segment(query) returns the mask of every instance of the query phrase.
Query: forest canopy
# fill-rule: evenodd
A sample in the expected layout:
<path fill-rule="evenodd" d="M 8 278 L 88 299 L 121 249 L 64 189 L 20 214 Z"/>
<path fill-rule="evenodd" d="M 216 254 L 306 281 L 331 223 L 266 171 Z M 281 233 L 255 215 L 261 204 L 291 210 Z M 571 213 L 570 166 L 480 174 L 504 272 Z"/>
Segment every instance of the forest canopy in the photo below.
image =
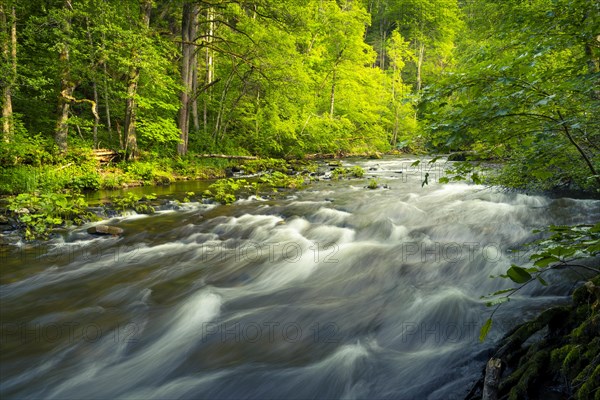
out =
<path fill-rule="evenodd" d="M 600 185 L 600 4 L 592 0 L 473 1 L 439 0 L 133 0 L 111 1 L 89 0 L 3 0 L 0 4 L 0 22 L 2 106 L 2 169 L 24 164 L 53 163 L 77 148 L 105 148 L 117 150 L 129 161 L 146 157 L 181 157 L 210 152 L 293 158 L 315 153 L 360 154 L 393 150 L 436 153 L 461 152 L 466 160 L 494 160 L 507 166 L 497 183 L 515 187 L 595 189 Z"/>

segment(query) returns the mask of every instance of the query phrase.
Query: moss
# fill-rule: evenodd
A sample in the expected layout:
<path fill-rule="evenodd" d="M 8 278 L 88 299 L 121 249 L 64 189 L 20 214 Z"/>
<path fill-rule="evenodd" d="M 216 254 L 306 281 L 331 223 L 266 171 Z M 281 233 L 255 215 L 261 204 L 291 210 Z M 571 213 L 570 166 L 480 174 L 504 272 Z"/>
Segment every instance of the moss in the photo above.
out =
<path fill-rule="evenodd" d="M 591 374 L 589 373 L 593 367 L 591 364 L 584 372 L 586 372 L 585 375 L 582 371 L 583 376 L 580 381 L 577 379 L 572 383 L 577 384 L 581 382 L 580 388 L 576 392 L 574 397 L 579 400 L 591 399 L 593 395 L 595 399 L 600 399 L 600 365 L 596 365 Z"/>
<path fill-rule="evenodd" d="M 600 315 L 594 305 L 596 299 L 584 286 L 573 292 L 573 304 L 551 308 L 541 313 L 538 317 L 515 328 L 504 337 L 494 355 L 504 360 L 506 367 L 499 389 L 500 397 L 514 399 L 543 397 L 548 390 L 568 398 L 587 399 L 600 399 Z M 524 346 L 529 338 L 544 327 L 548 327 L 548 333 L 544 338 L 528 346 Z M 600 276 L 590 280 L 596 285 L 600 284 Z"/>
<path fill-rule="evenodd" d="M 549 351 L 538 351 L 535 355 L 515 371 L 512 375 L 518 377 L 518 381 L 512 388 L 509 393 L 509 400 L 518 400 L 529 397 L 529 392 L 539 378 L 544 375 L 545 368 L 550 359 L 550 355 Z"/>

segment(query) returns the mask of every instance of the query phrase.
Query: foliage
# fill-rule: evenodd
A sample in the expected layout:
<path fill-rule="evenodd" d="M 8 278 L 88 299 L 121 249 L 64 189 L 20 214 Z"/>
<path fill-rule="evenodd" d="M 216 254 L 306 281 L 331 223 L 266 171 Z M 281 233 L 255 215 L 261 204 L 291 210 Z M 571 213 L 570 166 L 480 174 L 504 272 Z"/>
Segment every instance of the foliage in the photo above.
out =
<path fill-rule="evenodd" d="M 288 164 L 285 160 L 281 159 L 267 158 L 263 158 L 255 160 L 251 160 L 244 162 L 243 167 L 244 171 L 249 174 L 254 174 L 259 172 L 272 171 L 276 171 L 284 173 L 288 171 Z"/>
<path fill-rule="evenodd" d="M 123 211 L 129 210 L 133 210 L 138 213 L 143 214 L 153 214 L 155 211 L 154 207 L 148 202 L 156 199 L 156 194 L 149 194 L 142 196 L 137 195 L 133 192 L 129 192 L 125 195 L 120 197 L 119 196 L 115 196 L 110 199 L 115 209 Z"/>
<path fill-rule="evenodd" d="M 228 204 L 232 203 L 236 201 L 236 193 L 247 185 L 247 181 L 243 179 L 236 180 L 231 178 L 226 179 L 221 179 L 210 185 L 208 189 L 203 193 L 203 196 L 214 199 L 216 201 L 223 204 Z"/>
<path fill-rule="evenodd" d="M 13 142 L 0 141 L 0 165 L 5 167 L 25 165 L 37 166 L 38 167 L 44 164 L 53 164 L 56 160 L 57 156 L 49 140 L 40 134 L 28 136 L 26 131 L 22 129 L 15 134 Z"/>
<path fill-rule="evenodd" d="M 91 213 L 86 210 L 87 204 L 84 198 L 80 193 L 74 192 L 68 193 L 22 193 L 16 196 L 9 197 L 8 202 L 8 209 L 16 219 L 20 225 L 24 226 L 25 237 L 28 240 L 39 239 L 47 239 L 53 228 L 58 226 L 75 224 L 78 225 L 94 217 Z"/>
<path fill-rule="evenodd" d="M 365 172 L 363 168 L 359 166 L 354 166 L 348 169 L 349 174 L 356 178 L 361 178 L 363 177 Z"/>
<path fill-rule="evenodd" d="M 337 167 L 333 170 L 331 175 L 332 179 L 336 180 L 342 177 L 349 177 L 360 178 L 364 176 L 364 169 L 358 165 L 353 167 Z"/>
<path fill-rule="evenodd" d="M 542 276 L 548 271 L 567 268 L 588 271 L 599 274 L 600 270 L 578 262 L 578 260 L 591 259 L 600 256 L 600 223 L 593 225 L 559 226 L 551 225 L 545 232 L 549 237 L 530 242 L 526 247 L 535 247 L 535 251 L 529 256 L 530 266 L 525 267 L 512 264 L 506 273 L 498 276 L 520 285 L 515 288 L 503 289 L 482 297 L 486 299 L 486 306 L 491 307 L 496 307 L 482 328 L 480 334 L 480 340 L 484 340 L 491 327 L 493 315 L 500 305 L 509 301 L 512 295 L 530 283 L 536 281 L 545 286 L 548 284 Z"/>
<path fill-rule="evenodd" d="M 374 190 L 378 188 L 379 187 L 379 183 L 377 179 L 373 178 L 369 181 L 367 188 L 368 186 L 368 189 Z"/>
<path fill-rule="evenodd" d="M 312 0 L 302 3 L 287 0 L 282 2 L 199 3 L 198 34 L 189 45 L 193 46 L 198 67 L 194 93 L 186 93 L 192 100 L 189 105 L 189 148 L 197 152 L 218 152 L 283 157 L 300 157 L 306 153 L 331 152 L 351 153 L 388 150 L 392 135 L 410 141 L 410 135 L 417 131 L 414 108 L 416 98 L 407 84 L 399 91 L 404 65 L 415 61 L 408 46 L 403 53 L 391 48 L 388 56 L 386 40 L 377 53 L 369 41 L 363 40 L 377 30 L 369 28 L 372 7 L 361 1 L 342 4 L 334 0 Z M 96 147 L 109 147 L 127 153 L 125 131 L 130 124 L 140 150 L 157 152 L 164 156 L 176 154 L 183 122 L 178 120 L 188 77 L 182 77 L 181 26 L 187 15 L 181 2 L 126 0 L 118 3 L 82 1 L 66 5 L 60 2 L 47 3 L 34 0 L 17 6 L 19 63 L 13 99 L 14 116 L 20 131 L 1 153 L 12 163 L 46 164 L 55 151 L 51 145 L 47 153 L 29 150 L 22 137 L 51 144 L 56 124 L 56 105 L 66 105 L 69 148 L 81 147 L 79 138 Z M 447 45 L 439 46 L 436 42 L 454 37 L 448 29 L 442 35 L 440 29 L 451 26 L 455 19 L 455 2 L 438 0 L 412 21 L 403 21 L 400 32 L 412 46 L 419 37 L 428 39 L 426 65 L 447 61 Z M 425 21 L 429 24 L 418 36 L 406 30 Z M 142 23 L 141 5 L 150 5 L 148 26 Z M 390 62 L 378 65 L 377 60 L 394 56 L 394 74 Z M 126 101 L 135 103 L 134 114 L 122 107 Z M 408 15 L 394 6 L 397 21 Z M 452 13 L 439 13 L 439 8 L 452 6 Z M 92 101 L 97 104 L 98 120 L 92 111 Z M 389 45 L 396 48 L 400 42 L 395 39 Z"/>
<path fill-rule="evenodd" d="M 194 196 L 195 196 L 195 192 L 191 191 L 190 192 L 186 192 L 186 194 L 184 198 L 183 197 L 183 202 L 188 203 L 186 202 L 190 202 L 190 198 Z"/>
<path fill-rule="evenodd" d="M 276 171 L 272 173 L 264 175 L 259 178 L 259 182 L 261 186 L 265 186 L 274 189 L 280 188 L 291 189 L 297 189 L 303 186 L 304 182 L 304 177 L 300 175 L 296 175 L 292 176 Z"/>
<path fill-rule="evenodd" d="M 473 150 L 474 157 L 504 160 L 506 167 L 503 172 L 494 182 L 520 188 L 553 189 L 558 188 L 593 190 L 600 188 L 600 152 L 596 144 L 600 138 L 600 126 L 594 116 L 600 112 L 600 103 L 597 88 L 597 77 L 600 70 L 600 48 L 597 36 L 599 5 L 593 2 L 570 0 L 547 1 L 537 0 L 529 2 L 498 2 L 484 1 L 471 4 L 469 11 L 467 33 L 459 43 L 460 55 L 456 72 L 446 74 L 436 87 L 431 87 L 425 94 L 424 111 L 431 123 L 428 131 L 429 145 L 437 150 Z"/>

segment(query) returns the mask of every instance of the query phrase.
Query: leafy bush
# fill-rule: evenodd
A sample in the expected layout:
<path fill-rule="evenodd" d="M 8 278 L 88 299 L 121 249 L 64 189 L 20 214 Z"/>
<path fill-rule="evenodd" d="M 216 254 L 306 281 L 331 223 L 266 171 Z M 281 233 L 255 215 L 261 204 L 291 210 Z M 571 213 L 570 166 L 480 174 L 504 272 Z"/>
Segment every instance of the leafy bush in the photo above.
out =
<path fill-rule="evenodd" d="M 77 175 L 73 177 L 71 181 L 65 186 L 68 188 L 78 190 L 96 190 L 100 189 L 101 185 L 101 180 L 100 175 L 96 172 L 91 172 L 87 171 L 81 175 Z"/>
<path fill-rule="evenodd" d="M 78 193 L 48 193 L 44 194 L 32 193 L 24 193 L 8 198 L 8 209 L 20 224 L 24 227 L 25 237 L 27 240 L 47 238 L 54 227 L 62 225 L 81 224 L 86 220 L 94 218 L 94 215 L 86 210 L 87 204 L 83 196 Z"/>
<path fill-rule="evenodd" d="M 304 183 L 304 178 L 300 175 L 290 176 L 277 171 L 270 174 L 264 175 L 259 178 L 259 182 L 268 186 L 272 188 L 284 188 L 291 189 L 300 188 Z"/>
<path fill-rule="evenodd" d="M 346 174 L 346 169 L 342 167 L 336 167 L 332 172 L 332 176 L 331 174 L 332 179 L 337 180 L 341 177 L 344 177 Z"/>
<path fill-rule="evenodd" d="M 220 203 L 225 204 L 230 204 L 236 201 L 236 193 L 240 190 L 248 186 L 246 180 L 242 179 L 237 180 L 230 178 L 226 179 L 221 179 L 210 185 L 208 189 L 202 194 L 209 198 L 211 198 Z"/>
<path fill-rule="evenodd" d="M 58 155 L 55 151 L 51 140 L 45 138 L 40 134 L 33 136 L 28 135 L 23 131 L 17 131 L 17 132 L 10 143 L 0 141 L 0 164 L 6 166 L 31 165 L 36 166 L 40 166 L 44 164 L 52 164 L 58 160 Z"/>
<path fill-rule="evenodd" d="M 123 184 L 132 180 L 130 176 L 122 172 L 121 170 L 115 169 L 115 170 L 103 172 L 100 179 L 100 188 L 105 189 L 118 189 L 123 187 Z"/>
<path fill-rule="evenodd" d="M 156 195 L 152 194 L 141 196 L 137 195 L 133 192 L 129 192 L 125 195 L 120 197 L 119 196 L 115 196 L 110 199 L 115 209 L 122 211 L 129 210 L 133 210 L 138 213 L 143 214 L 153 214 L 155 211 L 154 207 L 150 204 L 148 202 L 156 199 Z"/>
<path fill-rule="evenodd" d="M 359 166 L 356 166 L 349 168 L 348 171 L 352 176 L 357 178 L 361 178 L 363 177 L 365 172 L 363 168 Z"/>
<path fill-rule="evenodd" d="M 244 163 L 243 167 L 246 172 L 250 174 L 266 171 L 288 172 L 288 164 L 285 160 L 281 159 L 265 158 L 266 159 L 251 160 Z"/>
<path fill-rule="evenodd" d="M 363 177 L 365 172 L 364 169 L 359 166 L 356 166 L 347 168 L 341 167 L 336 167 L 332 172 L 332 179 L 338 180 L 341 177 L 352 177 L 359 178 Z"/>
<path fill-rule="evenodd" d="M 36 168 L 28 165 L 21 165 L 8 168 L 0 168 L 0 172 L 2 176 L 0 183 L 0 194 L 14 194 L 27 192 L 31 192 L 37 189 L 39 185 L 39 175 Z"/>
<path fill-rule="evenodd" d="M 138 162 L 127 163 L 123 164 L 123 169 L 134 179 L 138 179 L 149 185 L 155 184 L 162 185 L 167 185 L 174 181 L 173 175 L 170 171 L 170 166 L 162 165 L 158 162 L 150 162 L 140 161 Z"/>

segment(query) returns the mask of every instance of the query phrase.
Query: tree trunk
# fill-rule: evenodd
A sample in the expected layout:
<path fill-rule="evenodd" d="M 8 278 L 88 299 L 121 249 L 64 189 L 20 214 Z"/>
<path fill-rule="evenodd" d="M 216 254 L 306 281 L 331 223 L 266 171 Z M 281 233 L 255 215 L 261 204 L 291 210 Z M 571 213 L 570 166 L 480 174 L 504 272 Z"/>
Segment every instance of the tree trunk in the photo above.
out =
<path fill-rule="evenodd" d="M 394 117 L 393 134 L 391 144 L 393 149 L 395 148 L 397 140 L 399 125 L 399 113 L 397 101 L 396 96 L 396 77 L 398 72 L 396 64 L 392 63 L 393 67 L 392 84 L 392 104 L 394 113 Z"/>
<path fill-rule="evenodd" d="M 140 50 L 133 48 L 131 56 L 132 60 L 132 64 L 129 69 L 125 118 L 125 149 L 128 160 L 136 159 L 138 153 L 136 127 L 137 105 L 135 98 L 137 93 L 140 71 L 137 58 Z M 149 28 L 152 5 L 152 0 L 144 0 L 141 5 L 142 23 L 143 31 Z"/>
<path fill-rule="evenodd" d="M 100 122 L 100 118 L 98 112 L 98 94 L 96 82 L 95 81 L 91 83 L 93 87 L 94 105 L 95 111 L 93 129 L 93 138 L 94 148 L 97 149 L 98 147 L 98 127 Z"/>
<path fill-rule="evenodd" d="M 3 35 L 1 36 L 6 38 L 2 44 L 4 60 L 10 67 L 10 71 L 2 91 L 2 123 L 3 140 L 7 142 L 11 141 L 14 134 L 14 127 L 12 103 L 12 90 L 16 81 L 17 69 L 17 49 L 16 26 L 16 13 L 14 4 L 11 9 L 10 24 L 10 34 L 8 34 L 9 26 L 7 16 L 2 5 L 0 5 L 0 23 Z"/>
<path fill-rule="evenodd" d="M 386 44 L 386 33 L 385 18 L 381 18 L 379 27 L 380 33 L 381 48 L 380 53 L 380 69 L 385 71 Z"/>
<path fill-rule="evenodd" d="M 332 77 L 332 82 L 330 98 L 330 117 L 333 118 L 334 116 L 335 93 L 336 79 L 336 73 L 335 69 L 334 69 Z"/>
<path fill-rule="evenodd" d="M 197 54 L 194 50 L 193 62 L 192 63 L 193 67 L 192 88 L 192 92 L 194 95 L 191 104 L 191 108 L 194 130 L 197 131 L 201 128 L 200 127 L 198 109 L 197 93 L 199 89 L 198 84 L 198 65 Z"/>
<path fill-rule="evenodd" d="M 417 78 L 417 84 L 416 88 L 417 92 L 420 92 L 422 85 L 422 77 L 421 79 L 422 71 L 422 67 L 424 59 L 424 52 L 425 48 L 424 43 L 420 43 L 419 46 L 418 58 L 417 67 L 417 75 L 416 80 Z"/>
<path fill-rule="evenodd" d="M 221 95 L 219 103 L 219 108 L 215 120 L 215 124 L 213 134 L 215 144 L 218 144 L 221 136 L 221 126 L 223 115 L 225 108 L 225 101 L 227 97 L 229 90 L 235 75 L 237 71 L 237 65 L 233 65 L 232 69 L 224 86 Z"/>
<path fill-rule="evenodd" d="M 211 85 L 214 79 L 214 58 L 212 49 L 207 45 L 205 54 L 206 74 L 205 86 Z M 207 11 L 207 16 L 208 26 L 206 34 L 206 41 L 208 44 L 212 43 L 215 31 L 214 18 L 214 10 L 210 6 Z M 212 95 L 211 96 L 212 89 L 209 87 L 204 98 L 203 107 L 203 112 L 204 134 L 208 133 L 208 103 Z"/>
<path fill-rule="evenodd" d="M 109 89 L 107 75 L 108 75 L 106 62 L 103 63 L 104 75 L 104 99 L 105 103 L 106 115 L 107 128 L 109 136 L 109 139 L 112 139 L 112 128 L 110 111 L 109 100 Z"/>
<path fill-rule="evenodd" d="M 72 97 L 75 88 L 75 84 L 70 80 L 69 59 L 69 49 L 67 44 L 63 42 L 59 58 L 59 62 L 61 73 L 60 91 L 58 102 L 58 117 L 55 132 L 55 142 L 61 153 L 66 153 L 68 146 L 67 142 L 68 132 L 68 124 L 67 124 L 70 107 L 70 102 L 69 98 Z M 71 21 L 69 15 L 63 22 L 63 31 L 66 35 L 70 30 Z M 72 8 L 69 0 L 65 0 L 64 5 L 65 12 L 70 12 Z"/>
<path fill-rule="evenodd" d="M 94 148 L 98 149 L 98 127 L 100 120 L 98 113 L 98 93 L 97 86 L 95 78 L 92 81 L 93 97 L 94 101 L 93 108 L 94 119 L 93 130 L 93 138 Z M 89 25 L 89 21 L 86 17 L 86 25 L 88 41 L 92 49 L 94 44 Z M 95 60 L 92 59 L 91 62 L 90 69 L 95 71 Z M 96 76 L 95 72 L 93 76 Z"/>
<path fill-rule="evenodd" d="M 180 141 L 177 146 L 177 151 L 179 155 L 185 155 L 187 151 L 189 128 L 190 97 L 193 87 L 193 69 L 192 62 L 194 50 L 192 43 L 195 38 L 195 34 L 192 36 L 194 28 L 194 15 L 195 8 L 191 2 L 186 1 L 183 5 L 182 20 L 182 48 L 181 76 L 183 89 L 180 95 L 180 106 L 178 122 L 180 133 Z"/>
<path fill-rule="evenodd" d="M 600 70 L 600 58 L 594 58 L 593 51 L 593 46 L 600 46 L 600 34 L 595 39 L 596 43 L 592 44 L 588 43 L 585 44 L 585 53 L 588 58 L 588 71 L 590 75 L 597 74 Z M 600 89 L 597 88 L 600 86 L 600 79 L 598 79 L 595 86 L 596 89 L 591 91 L 590 95 L 592 100 L 600 100 Z"/>
<path fill-rule="evenodd" d="M 135 100 L 135 95 L 136 97 L 140 70 L 139 67 L 132 65 L 129 69 L 127 92 L 125 118 L 125 150 L 127 159 L 131 160 L 137 157 L 138 148 L 137 147 L 136 122 L 136 110 L 137 108 Z M 134 49 L 132 52 L 132 59 L 137 58 L 137 53 Z"/>
<path fill-rule="evenodd" d="M 214 154 L 196 154 L 195 156 L 199 158 L 213 158 L 230 159 L 251 160 L 256 160 L 260 158 L 256 156 L 244 156 L 234 155 Z"/>

